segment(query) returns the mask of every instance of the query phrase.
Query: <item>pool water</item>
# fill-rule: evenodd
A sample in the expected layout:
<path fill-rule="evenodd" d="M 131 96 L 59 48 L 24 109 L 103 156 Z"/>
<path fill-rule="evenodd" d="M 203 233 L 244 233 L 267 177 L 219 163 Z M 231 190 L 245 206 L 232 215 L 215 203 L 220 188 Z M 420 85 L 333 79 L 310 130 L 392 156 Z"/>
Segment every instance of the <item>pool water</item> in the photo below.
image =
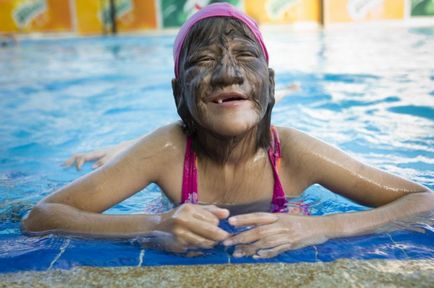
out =
<path fill-rule="evenodd" d="M 132 36 L 92 38 L 22 40 L 18 47 L 0 48 L 0 272 L 11 272 L 60 268 L 67 269 L 76 266 L 136 266 L 178 264 L 286 262 L 307 262 L 330 261 L 342 258 L 359 259 L 434 259 L 434 228 L 428 223 L 418 223 L 418 231 L 404 229 L 393 232 L 339 239 L 293 251 L 265 260 L 231 257 L 231 250 L 220 246 L 199 257 L 190 258 L 141 247 L 137 241 L 120 241 L 53 236 L 27 237 L 20 233 L 20 220 L 36 202 L 56 189 L 91 171 L 91 164 L 79 172 L 61 168 L 60 164 L 73 153 L 107 146 L 148 133 L 161 126 L 178 120 L 169 82 L 173 76 L 171 52 L 174 35 L 162 36 Z M 265 36 L 270 52 L 270 66 L 276 70 L 276 86 L 280 90 L 296 82 L 300 89 L 290 93 L 274 107 L 273 120 L 274 125 L 295 127 L 341 148 L 366 163 L 434 188 L 434 62 L 431 55 L 434 50 L 434 27 L 413 28 L 383 27 L 372 30 L 360 28 L 297 32 L 284 30 L 266 31 Z M 315 184 L 296 200 L 308 205 L 311 214 L 316 215 L 364 210 L 369 209 L 338 196 Z M 151 185 L 143 191 L 110 209 L 106 213 L 123 213 L 158 212 L 171 207 L 156 185 Z"/>

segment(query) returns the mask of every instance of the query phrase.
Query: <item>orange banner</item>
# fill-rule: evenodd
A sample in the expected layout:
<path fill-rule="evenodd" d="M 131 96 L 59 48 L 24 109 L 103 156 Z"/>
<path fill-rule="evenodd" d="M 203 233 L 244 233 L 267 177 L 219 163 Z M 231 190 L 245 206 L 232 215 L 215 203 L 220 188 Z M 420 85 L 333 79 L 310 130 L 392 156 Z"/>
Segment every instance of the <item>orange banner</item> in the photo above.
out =
<path fill-rule="evenodd" d="M 104 33 L 105 29 L 102 24 L 101 17 L 102 13 L 101 2 L 100 0 L 74 0 L 74 4 L 76 24 L 76 29 L 78 33 L 83 34 L 99 34 Z"/>
<path fill-rule="evenodd" d="M 69 0 L 0 0 L 0 31 L 9 33 L 22 32 L 70 32 L 72 29 L 70 9 L 69 4 Z"/>
<path fill-rule="evenodd" d="M 118 32 L 131 32 L 157 28 L 156 6 L 155 1 L 131 0 L 115 0 L 116 16 L 116 24 Z M 111 29 L 110 6 L 110 0 L 75 0 L 75 7 L 77 23 L 77 29 L 80 34 L 93 34 L 108 33 Z"/>
<path fill-rule="evenodd" d="M 324 0 L 324 19 L 326 23 L 359 22 L 373 20 L 400 20 L 404 19 L 405 4 L 405 0 Z"/>
<path fill-rule="evenodd" d="M 131 1 L 131 6 L 125 7 L 130 9 L 125 9 L 118 14 L 117 19 L 118 31 L 122 32 L 126 32 L 157 28 L 156 6 L 155 1 L 131 0 L 126 1 L 122 0 L 125 2 Z"/>
<path fill-rule="evenodd" d="M 255 19 L 260 24 L 292 24 L 298 22 L 314 22 L 318 23 L 320 20 L 320 0 L 245 0 L 244 3 L 246 13 Z"/>

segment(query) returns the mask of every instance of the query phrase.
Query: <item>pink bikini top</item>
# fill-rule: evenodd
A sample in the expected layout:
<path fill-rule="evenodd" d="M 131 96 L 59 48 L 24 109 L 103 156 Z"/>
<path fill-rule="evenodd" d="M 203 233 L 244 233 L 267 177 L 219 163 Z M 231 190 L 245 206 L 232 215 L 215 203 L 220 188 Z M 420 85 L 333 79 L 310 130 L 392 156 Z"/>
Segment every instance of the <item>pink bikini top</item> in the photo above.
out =
<path fill-rule="evenodd" d="M 272 135 L 272 142 L 267 152 L 272 165 L 274 180 L 274 188 L 272 202 L 270 211 L 274 213 L 284 213 L 288 212 L 288 202 L 277 171 L 280 162 L 281 154 L 281 147 L 278 133 L 276 127 L 271 127 Z M 183 175 L 182 194 L 181 204 L 188 203 L 197 204 L 198 202 L 197 168 L 196 161 L 196 156 L 192 148 L 192 139 L 187 136 L 187 141 L 185 154 Z"/>

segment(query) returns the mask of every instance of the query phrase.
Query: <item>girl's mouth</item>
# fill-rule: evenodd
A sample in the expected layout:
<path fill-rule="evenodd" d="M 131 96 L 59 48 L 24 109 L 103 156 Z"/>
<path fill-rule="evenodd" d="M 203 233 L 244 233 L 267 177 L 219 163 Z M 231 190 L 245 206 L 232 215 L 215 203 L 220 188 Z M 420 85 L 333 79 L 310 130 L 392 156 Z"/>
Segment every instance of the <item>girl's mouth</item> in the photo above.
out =
<path fill-rule="evenodd" d="M 222 104 L 227 102 L 242 101 L 247 100 L 247 97 L 242 94 L 238 93 L 221 93 L 212 98 L 211 101 L 212 102 L 216 104 Z"/>

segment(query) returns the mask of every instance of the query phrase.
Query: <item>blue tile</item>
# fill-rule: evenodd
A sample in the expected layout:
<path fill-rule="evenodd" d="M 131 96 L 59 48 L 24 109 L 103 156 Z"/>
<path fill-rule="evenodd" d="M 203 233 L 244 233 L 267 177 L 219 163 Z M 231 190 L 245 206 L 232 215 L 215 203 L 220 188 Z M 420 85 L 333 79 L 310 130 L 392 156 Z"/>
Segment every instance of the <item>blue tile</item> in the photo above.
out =
<path fill-rule="evenodd" d="M 214 249 L 202 251 L 205 253 L 201 256 L 193 257 L 187 257 L 183 255 L 178 255 L 173 253 L 152 249 L 146 249 L 143 261 L 143 266 L 170 265 L 189 265 L 212 264 L 224 264 L 228 263 L 228 255 L 223 246 L 219 246 Z"/>
<path fill-rule="evenodd" d="M 434 233 L 430 231 L 425 231 L 425 233 L 421 233 L 412 231 L 397 231 L 390 234 L 396 245 L 407 254 L 409 259 L 434 259 Z"/>
<path fill-rule="evenodd" d="M 51 263 L 59 253 L 60 249 L 64 243 L 66 239 L 51 236 L 41 237 L 32 237 L 18 236 L 20 237 L 11 238 L 7 240 L 3 239 L 0 242 L 0 248 L 7 247 L 8 250 L 0 249 L 0 251 L 4 251 L 0 255 L 0 272 L 14 272 L 34 270 L 44 270 L 48 269 Z"/>
<path fill-rule="evenodd" d="M 125 241 L 120 242 L 103 240 L 71 239 L 70 243 L 61 256 L 53 266 L 53 268 L 66 269 L 76 266 L 99 266 L 103 267 L 128 266 L 136 266 L 139 262 L 140 248 Z"/>
<path fill-rule="evenodd" d="M 332 240 L 317 246 L 318 250 L 318 258 L 322 261 L 328 262 L 343 258 L 368 260 L 369 259 L 407 259 L 408 257 L 403 250 L 396 246 L 387 234 L 373 234 L 369 235 L 336 239 Z"/>
<path fill-rule="evenodd" d="M 124 266 L 135 266 L 184 265 L 221 264 L 231 263 L 235 264 L 248 263 L 273 263 L 277 262 L 290 263 L 322 261 L 326 262 L 344 258 L 349 259 L 395 259 L 399 260 L 412 259 L 434 259 L 434 233 L 428 230 L 424 234 L 411 231 L 398 231 L 388 234 L 375 234 L 346 238 L 334 239 L 322 244 L 289 251 L 270 259 L 254 259 L 250 257 L 244 257 L 238 258 L 232 257 L 233 247 L 228 248 L 221 245 L 211 250 L 206 250 L 202 256 L 190 257 L 146 248 L 141 263 L 140 260 L 141 246 L 127 241 L 116 241 L 89 239 L 71 239 L 53 236 L 37 237 L 28 237 L 21 235 L 0 235 L 0 272 L 12 272 L 48 269 L 53 262 L 52 268 L 61 269 L 69 269 L 75 266 L 101 266 L 105 267 Z M 63 247 L 64 251 L 60 253 Z"/>

